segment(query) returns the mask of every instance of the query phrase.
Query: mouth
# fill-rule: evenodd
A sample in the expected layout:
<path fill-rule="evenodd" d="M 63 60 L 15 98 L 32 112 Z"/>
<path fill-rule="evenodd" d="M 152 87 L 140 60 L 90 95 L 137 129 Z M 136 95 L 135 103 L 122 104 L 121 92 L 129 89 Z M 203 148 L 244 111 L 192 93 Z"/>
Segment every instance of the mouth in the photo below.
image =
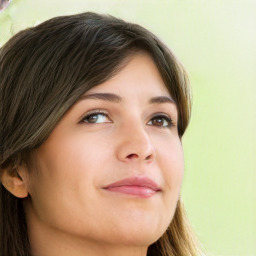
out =
<path fill-rule="evenodd" d="M 152 196 L 159 192 L 161 192 L 161 188 L 151 179 L 147 177 L 144 177 L 136 176 L 134 177 L 126 178 L 113 183 L 102 188 L 105 190 L 111 192 L 124 194 L 142 198 L 147 198 Z"/>

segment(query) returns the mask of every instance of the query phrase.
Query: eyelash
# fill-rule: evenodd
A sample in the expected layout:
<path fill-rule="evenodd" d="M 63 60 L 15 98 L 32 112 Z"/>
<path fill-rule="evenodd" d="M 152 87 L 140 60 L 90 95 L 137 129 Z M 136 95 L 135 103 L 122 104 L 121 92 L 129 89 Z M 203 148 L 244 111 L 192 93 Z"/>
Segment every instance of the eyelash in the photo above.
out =
<path fill-rule="evenodd" d="M 159 128 L 172 128 L 170 127 L 174 126 L 174 122 L 173 121 L 167 114 L 161 113 L 156 113 L 150 120 L 150 122 L 155 119 L 155 120 L 158 119 L 162 119 L 167 122 L 167 125 L 166 126 L 162 126 L 154 125 L 152 126 L 155 126 Z"/>
<path fill-rule="evenodd" d="M 169 128 L 175 125 L 174 124 L 173 120 L 166 114 L 162 113 L 155 113 L 153 117 L 151 118 L 149 122 L 151 122 L 153 121 L 151 120 L 162 119 L 168 123 L 166 126 L 161 125 L 161 126 L 151 124 L 153 125 L 151 126 L 155 126 L 159 128 Z M 108 115 L 108 114 L 101 110 L 95 110 L 94 112 L 86 114 L 81 120 L 80 123 L 91 124 L 95 124 L 97 123 L 92 123 L 88 122 L 88 120 L 89 118 L 94 116 L 101 115 L 106 117 L 111 120 Z"/>
<path fill-rule="evenodd" d="M 86 119 L 88 119 L 93 116 L 100 115 L 107 117 L 110 119 L 108 115 L 108 114 L 101 110 L 95 110 L 94 112 L 88 113 L 81 119 L 80 123 L 93 124 L 95 123 L 93 123 L 85 122 Z"/>

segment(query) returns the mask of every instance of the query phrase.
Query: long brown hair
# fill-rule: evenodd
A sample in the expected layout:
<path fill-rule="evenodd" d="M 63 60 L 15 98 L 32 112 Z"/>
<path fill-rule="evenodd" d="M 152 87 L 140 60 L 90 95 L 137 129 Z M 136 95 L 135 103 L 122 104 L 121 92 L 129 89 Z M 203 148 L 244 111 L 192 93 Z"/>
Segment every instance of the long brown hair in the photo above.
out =
<path fill-rule="evenodd" d="M 191 105 L 190 90 L 186 74 L 181 64 L 170 50 L 153 34 L 141 26 L 123 21 L 108 15 L 101 15 L 94 13 L 88 12 L 80 14 L 53 18 L 37 26 L 21 31 L 10 39 L 0 50 L 0 127 L 1 131 L 0 154 L 0 171 L 7 168 L 11 171 L 17 163 L 29 163 L 30 153 L 44 142 L 67 110 L 89 89 L 107 80 L 121 69 L 126 59 L 137 51 L 147 51 L 153 59 L 170 93 L 176 102 L 178 109 L 178 130 L 181 138 L 190 120 Z M 0 195 L 0 256 L 6 256 L 31 255 L 26 223 L 22 200 L 13 196 L 1 184 Z M 163 236 L 149 247 L 147 255 L 156 256 L 194 256 L 200 254 L 195 238 L 189 227 L 182 204 L 179 199 L 173 220 Z"/>

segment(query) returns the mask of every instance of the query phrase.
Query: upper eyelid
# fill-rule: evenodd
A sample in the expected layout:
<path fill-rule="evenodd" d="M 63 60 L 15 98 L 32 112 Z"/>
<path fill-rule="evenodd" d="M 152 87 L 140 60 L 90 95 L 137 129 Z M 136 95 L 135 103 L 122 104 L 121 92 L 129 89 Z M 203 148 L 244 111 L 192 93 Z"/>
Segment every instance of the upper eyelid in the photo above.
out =
<path fill-rule="evenodd" d="M 165 116 L 170 118 L 172 117 L 168 114 L 163 112 L 157 112 L 153 114 L 152 113 L 151 118 L 157 116 Z"/>
<path fill-rule="evenodd" d="M 107 110 L 101 109 L 92 109 L 88 111 L 83 114 L 82 114 L 78 120 L 79 120 L 79 122 L 85 118 L 85 117 L 95 114 L 103 114 L 109 117 L 109 112 Z"/>
<path fill-rule="evenodd" d="M 174 121 L 174 117 L 173 119 L 170 115 L 163 113 L 158 113 L 154 115 L 149 119 L 149 121 L 157 117 L 165 118 L 166 119 L 170 122 L 171 126 L 175 126 L 176 124 L 175 119 Z"/>
<path fill-rule="evenodd" d="M 94 109 L 96 110 L 92 110 L 85 113 L 84 116 L 86 116 L 96 114 L 103 114 L 108 115 L 108 112 L 104 110 L 98 109 Z"/>
<path fill-rule="evenodd" d="M 103 115 L 109 120 L 110 120 L 111 123 L 112 121 L 113 120 L 109 117 L 108 113 L 106 113 L 102 111 L 91 111 L 93 112 L 88 112 L 82 116 L 83 117 L 79 119 L 78 124 L 85 123 L 86 123 L 88 122 L 85 122 L 85 119 L 89 118 L 90 116 L 99 115 Z M 88 124 L 95 124 L 93 123 L 89 123 L 89 121 Z M 106 123 L 105 121 L 104 123 Z M 107 123 L 109 123 L 108 121 Z"/>
<path fill-rule="evenodd" d="M 154 114 L 150 116 L 150 120 L 151 119 L 155 117 L 162 116 L 160 117 L 165 117 L 169 118 L 173 123 L 175 121 L 175 117 L 173 117 L 173 115 L 168 114 L 164 112 L 158 112 L 154 113 Z"/>

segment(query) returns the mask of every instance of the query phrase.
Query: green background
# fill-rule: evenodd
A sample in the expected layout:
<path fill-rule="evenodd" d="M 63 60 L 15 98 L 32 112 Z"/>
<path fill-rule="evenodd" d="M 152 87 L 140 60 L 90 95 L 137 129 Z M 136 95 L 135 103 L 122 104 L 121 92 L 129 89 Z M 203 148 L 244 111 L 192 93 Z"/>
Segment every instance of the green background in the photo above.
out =
<path fill-rule="evenodd" d="M 183 199 L 191 222 L 205 249 L 207 255 L 226 256 L 249 256 L 256 255 L 256 192 L 255 188 L 256 168 L 256 137 L 255 133 L 256 119 L 256 1 L 216 0 L 195 1 L 183 0 L 168 1 L 160 0 L 147 1 L 103 0 L 68 0 L 13 0 L 9 7 L 4 11 L 0 13 L 0 45 L 4 44 L 12 35 L 22 29 L 39 23 L 53 16 L 89 11 L 111 14 L 133 22 L 141 24 L 159 36 L 173 50 L 183 63 L 188 71 L 193 91 L 193 107 L 191 123 L 183 139 L 185 155 L 185 175 L 182 190 Z"/>

